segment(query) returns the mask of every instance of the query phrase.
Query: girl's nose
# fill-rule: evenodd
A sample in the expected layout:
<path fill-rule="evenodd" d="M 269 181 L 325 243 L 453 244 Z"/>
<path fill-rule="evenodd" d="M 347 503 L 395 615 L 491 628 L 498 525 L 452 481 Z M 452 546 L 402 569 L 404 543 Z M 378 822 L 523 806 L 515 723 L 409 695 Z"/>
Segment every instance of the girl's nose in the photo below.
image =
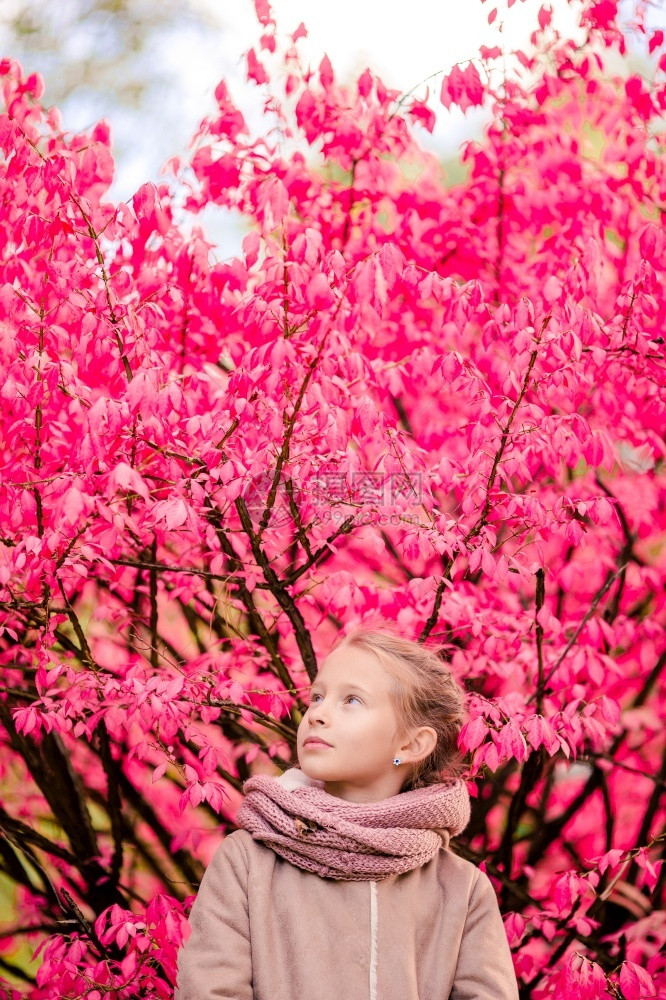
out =
<path fill-rule="evenodd" d="M 310 705 L 308 711 L 308 718 L 311 725 L 322 724 L 325 722 L 326 715 L 323 709 L 323 702 L 317 702 L 317 703 Z"/>

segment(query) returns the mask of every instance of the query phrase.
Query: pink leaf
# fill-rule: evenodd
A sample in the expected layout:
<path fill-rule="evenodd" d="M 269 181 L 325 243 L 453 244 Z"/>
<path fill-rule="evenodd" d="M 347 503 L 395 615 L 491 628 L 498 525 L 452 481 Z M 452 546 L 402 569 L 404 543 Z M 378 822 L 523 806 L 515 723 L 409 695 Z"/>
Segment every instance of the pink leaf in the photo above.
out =
<path fill-rule="evenodd" d="M 330 308 L 335 302 L 335 297 L 324 274 L 318 273 L 312 278 L 307 287 L 306 297 L 309 307 L 319 310 L 324 310 Z"/>
<path fill-rule="evenodd" d="M 185 523 L 188 514 L 185 502 L 181 499 L 177 499 L 168 505 L 165 512 L 165 518 L 168 529 L 173 529 L 178 527 Z"/>
<path fill-rule="evenodd" d="M 154 769 L 152 777 L 152 783 L 154 783 L 160 779 L 164 774 L 166 770 L 168 762 L 163 762 Z"/>
<path fill-rule="evenodd" d="M 464 72 L 458 65 L 454 66 L 450 73 L 443 78 L 440 96 L 442 104 L 448 108 L 454 103 L 464 112 L 470 107 L 483 104 L 484 90 L 478 71 L 473 63 L 469 63 Z"/>
<path fill-rule="evenodd" d="M 379 260 L 389 288 L 391 288 L 397 277 L 402 271 L 405 264 L 405 260 L 404 256 L 398 248 L 392 243 L 387 243 L 382 246 L 379 252 Z"/>
<path fill-rule="evenodd" d="M 247 54 L 247 79 L 254 82 L 258 85 L 266 84 L 269 78 L 263 65 L 259 60 L 254 49 L 250 49 Z"/>
<path fill-rule="evenodd" d="M 663 44 L 665 35 L 663 29 L 658 29 L 653 32 L 648 44 L 648 50 L 650 54 L 652 53 Z"/>
<path fill-rule="evenodd" d="M 245 694 L 243 686 L 238 681 L 233 681 L 230 686 L 229 691 L 229 698 L 236 703 L 240 703 L 245 700 Z"/>
<path fill-rule="evenodd" d="M 436 117 L 434 111 L 424 102 L 418 101 L 414 101 L 411 105 L 408 112 L 411 119 L 424 127 L 429 133 L 433 132 L 436 121 Z"/>
<path fill-rule="evenodd" d="M 459 744 L 467 750 L 472 751 L 479 747 L 485 739 L 488 732 L 488 728 L 485 720 L 481 717 L 477 717 L 464 725 L 459 738 Z"/>
<path fill-rule="evenodd" d="M 325 90 L 328 90 L 333 86 L 334 78 L 332 67 L 329 58 L 325 55 L 321 61 L 319 68 L 320 81 Z"/>
<path fill-rule="evenodd" d="M 261 25 L 265 26 L 273 21 L 270 3 L 266 0 L 254 0 L 254 4 L 256 15 Z"/>
<path fill-rule="evenodd" d="M 74 487 L 70 487 L 63 496 L 62 501 L 62 509 L 63 515 L 66 521 L 71 524 L 76 523 L 80 515 L 85 511 L 86 505 L 80 491 Z"/>
<path fill-rule="evenodd" d="M 367 99 L 372 90 L 373 83 L 373 79 L 369 69 L 366 69 L 357 80 L 357 87 L 359 95 L 364 98 Z"/>
<path fill-rule="evenodd" d="M 126 490 L 138 494 L 148 501 L 149 497 L 148 488 L 140 475 L 125 462 L 119 462 L 112 471 L 109 477 L 109 489 L 111 493 L 121 490 Z"/>
<path fill-rule="evenodd" d="M 614 726 L 619 722 L 621 711 L 620 706 L 615 700 L 603 695 L 601 701 L 601 708 L 603 717 L 612 725 Z"/>
<path fill-rule="evenodd" d="M 620 970 L 620 984 L 625 1000 L 646 1000 L 657 995 L 656 989 L 650 975 L 642 968 L 633 962 L 625 961 Z"/>

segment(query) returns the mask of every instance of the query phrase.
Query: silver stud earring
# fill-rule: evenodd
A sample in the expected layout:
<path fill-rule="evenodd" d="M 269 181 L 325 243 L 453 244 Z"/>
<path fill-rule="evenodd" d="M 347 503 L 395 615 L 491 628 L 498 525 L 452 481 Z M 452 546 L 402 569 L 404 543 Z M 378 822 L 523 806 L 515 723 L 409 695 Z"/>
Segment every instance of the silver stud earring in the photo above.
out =
<path fill-rule="evenodd" d="M 393 764 L 397 766 L 398 766 L 402 763 L 402 759 L 399 757 L 395 757 L 393 760 Z"/>

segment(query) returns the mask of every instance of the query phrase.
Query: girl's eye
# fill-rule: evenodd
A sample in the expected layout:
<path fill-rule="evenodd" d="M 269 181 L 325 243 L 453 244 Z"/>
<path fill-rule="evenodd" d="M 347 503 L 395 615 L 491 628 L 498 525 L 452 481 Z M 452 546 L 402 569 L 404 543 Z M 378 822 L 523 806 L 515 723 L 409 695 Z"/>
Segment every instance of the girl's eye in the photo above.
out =
<path fill-rule="evenodd" d="M 344 704 L 349 703 L 356 702 L 360 704 L 362 703 L 360 697 L 353 695 L 347 695 L 344 700 Z M 312 706 L 320 702 L 323 696 L 318 693 L 316 694 L 312 694 L 310 697 L 309 705 Z"/>

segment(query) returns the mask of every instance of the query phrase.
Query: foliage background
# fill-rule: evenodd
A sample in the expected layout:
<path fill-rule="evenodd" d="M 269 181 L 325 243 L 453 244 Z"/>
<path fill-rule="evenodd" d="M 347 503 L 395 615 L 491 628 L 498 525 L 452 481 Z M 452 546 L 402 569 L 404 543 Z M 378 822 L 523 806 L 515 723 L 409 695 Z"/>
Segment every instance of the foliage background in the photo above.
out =
<path fill-rule="evenodd" d="M 241 782 L 254 768 L 286 765 L 309 676 L 339 628 L 380 615 L 419 639 L 437 638 L 469 692 L 470 719 L 462 737 L 476 798 L 473 822 L 456 849 L 488 870 L 499 893 L 524 997 L 654 996 L 664 989 L 664 634 L 663 109 L 665 105 L 663 35 L 637 3 L 631 29 L 618 30 L 614 2 L 572 4 L 581 23 L 573 42 L 554 30 L 547 5 L 537 13 L 534 55 L 490 47 L 408 96 L 389 91 L 370 71 L 342 86 L 327 59 L 312 74 L 299 58 L 298 39 L 279 35 L 267 4 L 256 4 L 262 38 L 244 65 L 267 105 L 263 133 L 249 127 L 223 83 L 186 159 L 159 185 L 143 184 L 128 204 L 108 198 L 114 168 L 105 124 L 73 135 L 42 102 L 40 80 L 3 61 L 0 341 L 3 375 L 0 581 L 3 769 L 0 864 L 14 895 L 14 921 L 2 941 L 6 989 L 36 997 L 169 996 L 188 902 L 223 828 L 231 830 Z M 465 172 L 452 187 L 421 139 L 451 109 L 483 109 L 490 122 L 482 138 L 460 151 Z M 241 217 L 248 232 L 237 255 L 220 262 L 195 218 L 212 207 Z M 628 30 L 646 38 L 651 75 L 612 76 Z M 20 941 L 41 947 L 29 968 Z M 520 3 L 486 16 L 500 25 Z"/>

